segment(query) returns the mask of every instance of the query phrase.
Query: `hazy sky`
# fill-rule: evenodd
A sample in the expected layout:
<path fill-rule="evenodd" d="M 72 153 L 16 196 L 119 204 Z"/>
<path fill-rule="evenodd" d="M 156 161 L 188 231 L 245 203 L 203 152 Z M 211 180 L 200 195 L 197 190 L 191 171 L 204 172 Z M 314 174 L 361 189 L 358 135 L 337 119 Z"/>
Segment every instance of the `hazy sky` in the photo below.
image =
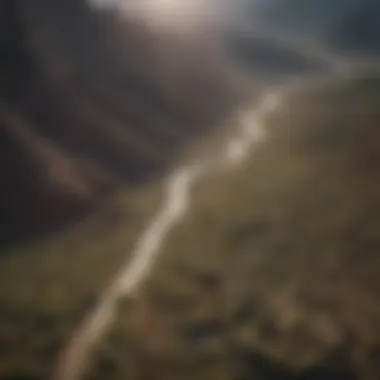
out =
<path fill-rule="evenodd" d="M 154 27 L 175 30 L 179 32 L 184 31 L 196 31 L 200 28 L 221 25 L 231 22 L 238 5 L 247 0 L 143 0 L 87 0 L 98 8 L 104 8 L 113 9 L 119 12 L 125 12 L 125 14 L 141 18 L 148 22 Z"/>

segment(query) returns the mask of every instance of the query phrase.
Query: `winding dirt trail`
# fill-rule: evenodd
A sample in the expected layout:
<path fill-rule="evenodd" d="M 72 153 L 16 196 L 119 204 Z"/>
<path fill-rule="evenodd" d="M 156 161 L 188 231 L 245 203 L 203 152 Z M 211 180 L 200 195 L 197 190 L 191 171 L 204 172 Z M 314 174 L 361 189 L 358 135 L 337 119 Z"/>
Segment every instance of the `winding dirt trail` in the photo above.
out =
<path fill-rule="evenodd" d="M 280 96 L 274 92 L 264 95 L 256 108 L 240 116 L 241 127 L 236 136 L 229 140 L 221 157 L 212 157 L 199 164 L 190 164 L 176 170 L 168 178 L 162 206 L 156 215 L 139 238 L 131 258 L 129 252 L 127 262 L 121 267 L 119 272 L 112 278 L 109 286 L 96 307 L 85 319 L 76 331 L 71 340 L 61 355 L 53 379 L 58 380 L 79 380 L 83 375 L 88 365 L 88 361 L 93 347 L 100 342 L 115 319 L 118 301 L 124 297 L 133 295 L 149 274 L 160 252 L 160 248 L 167 235 L 186 214 L 191 202 L 191 187 L 194 182 L 208 173 L 223 169 L 231 164 L 238 165 L 242 163 L 250 152 L 252 148 L 263 136 L 263 120 L 266 115 L 274 110 L 280 104 Z"/>

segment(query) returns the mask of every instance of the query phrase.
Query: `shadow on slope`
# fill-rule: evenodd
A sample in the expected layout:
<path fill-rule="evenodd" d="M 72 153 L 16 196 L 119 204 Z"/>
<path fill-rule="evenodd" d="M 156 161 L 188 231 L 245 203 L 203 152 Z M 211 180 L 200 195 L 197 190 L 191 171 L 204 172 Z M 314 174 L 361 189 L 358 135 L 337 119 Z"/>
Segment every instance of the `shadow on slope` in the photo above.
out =
<path fill-rule="evenodd" d="M 212 65 L 208 50 L 195 42 L 166 37 L 127 17 L 123 18 L 110 12 L 94 13 L 84 0 L 2 0 L 0 18 L 0 131 L 4 148 L 0 151 L 1 171 L 3 182 L 0 192 L 0 240 L 18 241 L 26 233 L 44 232 L 52 227 L 82 217 L 92 210 L 121 183 L 139 183 L 162 171 L 175 158 L 179 148 L 205 129 L 211 128 L 222 119 L 237 100 L 236 93 L 232 88 L 229 76 L 222 66 Z"/>
<path fill-rule="evenodd" d="M 380 4 L 375 0 L 368 1 L 358 5 L 346 14 L 342 15 L 334 27 L 330 28 L 327 34 L 326 39 L 326 43 L 339 51 L 359 55 L 380 55 Z"/>

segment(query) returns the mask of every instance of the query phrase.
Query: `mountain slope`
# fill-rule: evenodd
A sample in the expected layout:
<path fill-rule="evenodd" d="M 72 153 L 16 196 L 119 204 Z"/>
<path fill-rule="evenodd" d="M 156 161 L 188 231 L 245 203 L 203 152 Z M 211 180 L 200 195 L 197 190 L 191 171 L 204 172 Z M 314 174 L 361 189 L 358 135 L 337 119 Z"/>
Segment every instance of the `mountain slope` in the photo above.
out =
<path fill-rule="evenodd" d="M 374 2 L 367 4 L 361 4 L 354 8 L 347 14 L 343 15 L 337 24 L 331 29 L 326 38 L 329 43 L 336 49 L 347 52 L 365 54 L 379 54 L 380 50 L 380 6 L 378 2 Z"/>
<path fill-rule="evenodd" d="M 334 1 L 322 0 L 274 0 L 269 2 L 259 1 L 246 1 L 251 10 L 251 22 L 255 25 L 270 34 L 279 36 L 286 35 L 297 41 L 317 41 L 335 49 L 346 50 L 352 49 L 357 51 L 374 50 L 378 39 L 377 25 L 379 24 L 378 4 L 377 0 L 338 0 Z"/>
<path fill-rule="evenodd" d="M 147 25 L 126 16 L 122 18 L 108 11 L 98 13 L 91 9 L 85 0 L 1 0 L 0 75 L 1 133 L 7 141 L 7 149 L 1 150 L 1 162 L 8 162 L 6 188 L 0 196 L 1 220 L 1 240 L 17 240 L 25 223 L 33 223 L 36 230 L 42 231 L 73 218 L 80 218 L 99 203 L 119 183 L 140 181 L 165 168 L 181 147 L 198 134 L 216 124 L 227 114 L 238 98 L 227 69 L 217 62 L 210 47 L 215 42 L 204 43 L 167 36 L 159 31 L 152 32 Z M 53 166 L 56 173 L 54 179 L 46 175 L 48 166 Z M 78 192 L 76 188 L 79 182 L 86 191 Z M 7 223 L 13 219 L 12 226 Z"/>
<path fill-rule="evenodd" d="M 379 170 L 378 135 L 380 81 L 377 75 L 314 89 L 292 93 L 280 111 L 268 120 L 269 136 L 253 153 L 247 165 L 220 175 L 211 175 L 195 188 L 193 207 L 187 218 L 170 236 L 151 277 L 137 299 L 127 299 L 119 308 L 120 317 L 107 341 L 99 347 L 99 352 L 88 378 L 123 379 L 128 371 L 129 378 L 164 379 L 293 379 L 373 379 L 379 377 L 378 356 L 380 344 L 378 259 L 379 237 Z"/>

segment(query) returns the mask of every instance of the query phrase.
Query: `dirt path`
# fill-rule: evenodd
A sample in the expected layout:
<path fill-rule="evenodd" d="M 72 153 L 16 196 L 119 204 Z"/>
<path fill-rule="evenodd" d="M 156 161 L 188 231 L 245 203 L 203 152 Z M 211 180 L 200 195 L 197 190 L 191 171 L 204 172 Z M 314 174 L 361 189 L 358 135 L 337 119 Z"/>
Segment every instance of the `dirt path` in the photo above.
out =
<path fill-rule="evenodd" d="M 167 180 L 167 185 L 162 206 L 156 215 L 139 238 L 131 258 L 122 266 L 120 270 L 111 281 L 110 285 L 100 300 L 97 306 L 84 320 L 61 355 L 54 376 L 54 380 L 79 380 L 86 369 L 92 348 L 101 341 L 116 316 L 116 307 L 119 300 L 124 297 L 131 296 L 139 287 L 148 275 L 160 252 L 160 248 L 166 237 L 172 229 L 186 214 L 191 202 L 191 187 L 194 182 L 209 172 L 223 168 L 232 164 L 238 165 L 242 163 L 253 146 L 263 136 L 263 118 L 278 106 L 280 100 L 278 95 L 271 93 L 264 96 L 256 109 L 248 113 L 243 114 L 240 118 L 241 127 L 238 135 L 228 141 L 222 157 L 211 157 L 200 164 L 187 165 L 173 172 Z"/>

